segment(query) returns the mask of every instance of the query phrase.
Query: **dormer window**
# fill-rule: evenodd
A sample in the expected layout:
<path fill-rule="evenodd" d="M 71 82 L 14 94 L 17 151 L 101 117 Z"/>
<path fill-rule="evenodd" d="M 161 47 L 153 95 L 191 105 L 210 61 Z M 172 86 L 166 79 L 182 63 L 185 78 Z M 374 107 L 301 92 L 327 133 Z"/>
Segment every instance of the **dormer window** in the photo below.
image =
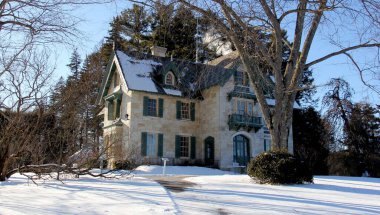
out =
<path fill-rule="evenodd" d="M 235 81 L 236 85 L 241 86 L 249 86 L 249 81 L 248 74 L 246 72 L 240 71 L 236 71 L 235 74 Z"/>
<path fill-rule="evenodd" d="M 174 83 L 174 74 L 172 72 L 168 72 L 165 77 L 165 84 L 168 85 L 172 85 L 173 87 Z"/>

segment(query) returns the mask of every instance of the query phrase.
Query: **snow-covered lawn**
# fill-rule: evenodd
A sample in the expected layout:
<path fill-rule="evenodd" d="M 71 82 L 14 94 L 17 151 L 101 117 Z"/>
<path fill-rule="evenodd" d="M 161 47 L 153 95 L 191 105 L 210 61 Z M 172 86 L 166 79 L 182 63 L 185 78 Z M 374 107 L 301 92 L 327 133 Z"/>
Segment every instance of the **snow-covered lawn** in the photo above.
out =
<path fill-rule="evenodd" d="M 8 181 L 0 184 L 0 214 L 139 214 L 291 214 L 380 214 L 380 179 L 370 178 L 322 176 L 315 177 L 315 184 L 284 186 L 261 185 L 254 183 L 247 175 L 235 175 L 218 170 L 198 167 L 168 167 L 166 177 L 153 176 L 161 173 L 161 167 L 155 166 L 141 166 L 135 172 L 135 176 L 131 179 L 105 179 L 86 177 L 65 180 L 63 184 L 56 181 L 48 181 L 42 182 L 37 186 L 29 182 L 23 177 L 17 174 Z M 182 183 L 184 191 L 175 191 L 162 187 L 156 180 L 161 183 L 160 179 Z"/>

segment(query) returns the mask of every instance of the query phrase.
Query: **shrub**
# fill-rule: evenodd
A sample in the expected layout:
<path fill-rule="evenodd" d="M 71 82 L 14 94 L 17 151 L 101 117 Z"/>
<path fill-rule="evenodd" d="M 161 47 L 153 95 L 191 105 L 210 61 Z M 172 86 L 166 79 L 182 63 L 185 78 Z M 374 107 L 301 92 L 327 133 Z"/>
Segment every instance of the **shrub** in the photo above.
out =
<path fill-rule="evenodd" d="M 260 183 L 279 184 L 300 184 L 305 182 L 312 183 L 313 181 L 313 177 L 311 172 L 304 162 L 302 162 L 287 152 L 281 151 L 271 151 L 262 153 L 255 158 L 251 160 L 248 166 L 248 175 L 253 178 L 257 179 Z"/>
<path fill-rule="evenodd" d="M 359 158 L 351 153 L 347 152 L 336 152 L 331 154 L 330 154 L 328 158 L 328 163 L 329 173 L 330 175 L 347 176 L 361 176 L 363 172 L 363 166 Z"/>
<path fill-rule="evenodd" d="M 119 161 L 115 161 L 114 166 L 115 168 L 113 169 L 120 170 L 131 170 L 135 168 L 136 166 L 136 164 L 135 163 L 130 161 L 131 160 L 121 160 Z"/>
<path fill-rule="evenodd" d="M 367 170 L 369 174 L 370 177 L 379 177 L 380 179 L 380 156 L 378 155 L 370 155 L 367 159 Z"/>

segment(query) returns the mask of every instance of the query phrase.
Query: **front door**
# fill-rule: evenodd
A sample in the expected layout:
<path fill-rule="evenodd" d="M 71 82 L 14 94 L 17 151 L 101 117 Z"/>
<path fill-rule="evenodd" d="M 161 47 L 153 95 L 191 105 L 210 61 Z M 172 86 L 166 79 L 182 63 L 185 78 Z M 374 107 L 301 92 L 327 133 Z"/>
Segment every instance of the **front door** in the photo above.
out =
<path fill-rule="evenodd" d="M 204 151 L 205 156 L 205 164 L 209 166 L 215 165 L 214 164 L 214 138 L 212 137 L 207 137 L 205 140 L 205 148 L 204 146 L 205 152 Z"/>
<path fill-rule="evenodd" d="M 233 162 L 235 163 L 239 163 L 239 165 L 246 166 L 250 159 L 250 155 L 249 142 L 248 138 L 242 135 L 238 135 L 233 138 Z"/>

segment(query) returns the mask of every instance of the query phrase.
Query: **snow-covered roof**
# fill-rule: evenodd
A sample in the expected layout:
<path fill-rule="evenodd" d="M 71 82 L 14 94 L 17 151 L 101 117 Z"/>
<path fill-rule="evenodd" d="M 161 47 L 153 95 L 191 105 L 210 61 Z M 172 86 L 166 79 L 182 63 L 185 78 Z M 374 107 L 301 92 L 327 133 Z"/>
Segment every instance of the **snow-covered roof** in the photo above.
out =
<path fill-rule="evenodd" d="M 177 59 L 171 59 L 163 57 L 159 57 L 141 53 L 133 52 L 126 52 L 116 50 L 114 54 L 116 60 L 111 62 L 108 68 L 107 67 L 108 74 L 105 75 L 102 85 L 102 90 L 101 95 L 104 96 L 106 89 L 110 83 L 114 62 L 120 66 L 121 72 L 129 90 L 143 91 L 168 95 L 176 96 L 199 97 L 199 91 L 218 84 L 222 85 L 233 75 L 233 71 L 222 67 L 191 62 L 189 61 Z M 167 85 L 163 82 L 166 72 L 173 72 L 176 79 L 176 86 L 171 86 Z"/>

